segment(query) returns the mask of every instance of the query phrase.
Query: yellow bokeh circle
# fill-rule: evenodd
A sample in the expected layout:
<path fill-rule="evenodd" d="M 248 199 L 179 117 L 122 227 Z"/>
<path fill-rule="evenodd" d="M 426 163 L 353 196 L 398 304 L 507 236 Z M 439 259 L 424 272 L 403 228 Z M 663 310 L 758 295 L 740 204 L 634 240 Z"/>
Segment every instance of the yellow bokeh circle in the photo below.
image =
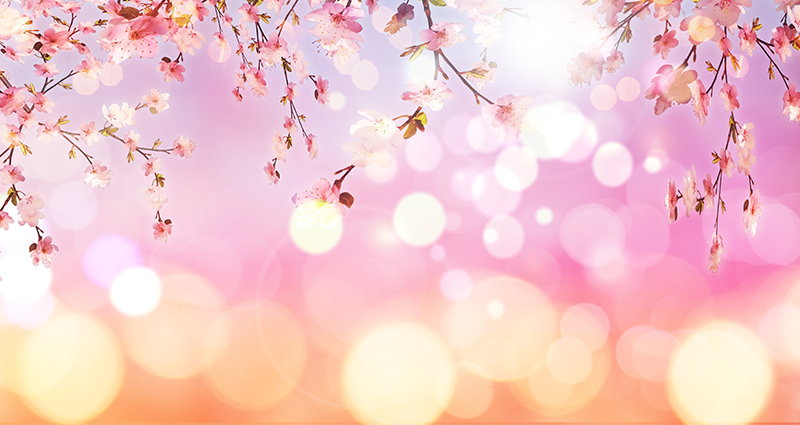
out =
<path fill-rule="evenodd" d="M 436 334 L 422 326 L 409 323 L 395 323 L 374 330 L 361 339 L 351 350 L 345 360 L 342 373 L 342 385 L 345 402 L 352 414 L 362 423 L 385 425 L 420 425 L 433 423 L 448 405 L 454 393 L 457 371 L 450 350 Z"/>
<path fill-rule="evenodd" d="M 104 324 L 91 316 L 80 314 L 66 314 L 53 320 L 30 335 L 21 351 L 20 368 L 20 378 L 24 401 L 38 415 L 50 421 L 67 424 L 86 422 L 103 412 L 115 398 L 123 381 L 124 365 L 122 353 L 114 336 Z"/>

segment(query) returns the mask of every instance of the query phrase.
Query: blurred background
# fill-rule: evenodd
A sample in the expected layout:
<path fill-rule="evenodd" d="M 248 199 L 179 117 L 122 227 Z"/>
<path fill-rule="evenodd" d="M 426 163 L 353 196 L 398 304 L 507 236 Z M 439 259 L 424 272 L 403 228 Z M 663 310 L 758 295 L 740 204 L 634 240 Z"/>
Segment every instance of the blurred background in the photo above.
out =
<path fill-rule="evenodd" d="M 355 169 L 342 188 L 355 196 L 355 205 L 334 228 L 296 226 L 292 195 L 351 163 L 341 147 L 363 108 L 395 116 L 412 113 L 414 106 L 400 99 L 409 79 L 432 77 L 433 58 L 429 51 L 412 63 L 398 56 L 406 45 L 416 44 L 425 19 L 419 3 L 411 27 L 390 38 L 381 32 L 396 5 L 385 0 L 376 14 L 362 18 L 364 43 L 360 54 L 339 67 L 321 54 L 301 27 L 286 28 L 284 37 L 304 51 L 311 73 L 330 80 L 332 100 L 326 108 L 315 103 L 311 82 L 300 87 L 299 112 L 307 116 L 306 129 L 319 137 L 320 158 L 311 162 L 300 142 L 290 151 L 277 186 L 269 186 L 263 168 L 272 157 L 272 129 L 280 129 L 288 109 L 278 102 L 285 84 L 279 70 L 268 72 L 269 97 L 257 100 L 249 91 L 241 104 L 231 95 L 238 63 L 207 44 L 186 60 L 185 83 L 165 83 L 155 61 L 136 58 L 106 69 L 100 82 L 76 81 L 75 91 L 54 93 L 54 118 L 68 112 L 73 124 L 102 120 L 101 105 L 136 103 L 153 88 L 170 94 L 169 109 L 155 116 L 140 110 L 135 119 L 142 146 L 160 138 L 168 146 L 181 134 L 196 142 L 194 157 L 162 159 L 168 201 L 161 213 L 176 226 L 166 245 L 152 239 L 153 216 L 141 193 L 152 181 L 142 175 L 140 159 L 127 165 L 125 147 L 100 140 L 89 151 L 116 172 L 110 187 L 99 191 L 83 183 L 84 162 L 68 160 L 66 143 L 31 143 L 35 154 L 19 160 L 28 177 L 22 190 L 42 192 L 46 203 L 44 228 L 60 249 L 50 269 L 32 267 L 27 247 L 36 237 L 31 229 L 13 228 L 0 234 L 0 418 L 5 422 L 115 423 L 202 422 L 427 424 L 431 423 L 610 422 L 730 423 L 800 421 L 800 179 L 795 166 L 800 153 L 800 129 L 782 115 L 784 85 L 767 79 L 767 57 L 738 56 L 744 67 L 731 81 L 739 87 L 739 121 L 754 124 L 756 162 L 751 171 L 765 208 L 754 237 L 746 233 L 740 206 L 749 194 L 745 175 L 725 179 L 723 196 L 729 206 L 719 223 L 725 250 L 719 274 L 706 270 L 714 219 L 712 209 L 687 219 L 681 204 L 678 223 L 670 225 L 664 203 L 668 178 L 679 183 L 694 166 L 700 179 L 717 171 L 709 153 L 724 148 L 728 119 L 715 93 L 706 125 L 701 127 L 688 105 L 678 105 L 657 118 L 643 94 L 661 64 L 679 65 L 688 50 L 685 39 L 666 61 L 652 55 L 652 37 L 663 32 L 663 23 L 635 20 L 622 69 L 587 87 L 570 87 L 565 65 L 599 37 L 575 3 L 508 1 L 529 19 L 508 13 L 502 23 L 502 40 L 488 49 L 487 58 L 497 63 L 497 80 L 482 91 L 492 100 L 508 94 L 533 96 L 534 131 L 506 143 L 450 70 L 448 85 L 459 97 L 429 115 L 427 131 L 401 143 L 390 168 Z M 448 8 L 434 8 L 434 21 L 462 19 L 468 40 L 447 50 L 461 70 L 470 70 L 483 50 L 465 17 Z M 773 5 L 765 2 L 747 11 L 747 20 L 760 16 L 766 32 L 780 21 Z M 701 44 L 695 68 L 707 87 L 712 77 L 702 61 L 719 59 L 717 46 Z M 76 62 L 75 51 L 56 58 L 62 72 Z M 781 69 L 792 79 L 800 75 L 794 56 Z M 7 66 L 13 81 L 27 78 L 23 67 Z M 200 25 L 208 41 L 215 26 Z M 158 57 L 175 54 L 162 45 Z"/>

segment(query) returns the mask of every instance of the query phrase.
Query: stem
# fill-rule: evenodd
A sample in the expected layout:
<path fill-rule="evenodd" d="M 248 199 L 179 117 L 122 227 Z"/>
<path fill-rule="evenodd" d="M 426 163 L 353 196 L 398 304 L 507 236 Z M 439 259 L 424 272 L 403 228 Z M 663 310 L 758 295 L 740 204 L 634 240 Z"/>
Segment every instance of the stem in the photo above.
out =
<path fill-rule="evenodd" d="M 440 49 L 440 55 L 450 67 L 458 76 L 464 85 L 471 90 L 476 97 L 479 97 L 485 101 L 490 104 L 494 104 L 494 102 L 489 99 L 482 94 L 469 83 L 447 57 Z"/>

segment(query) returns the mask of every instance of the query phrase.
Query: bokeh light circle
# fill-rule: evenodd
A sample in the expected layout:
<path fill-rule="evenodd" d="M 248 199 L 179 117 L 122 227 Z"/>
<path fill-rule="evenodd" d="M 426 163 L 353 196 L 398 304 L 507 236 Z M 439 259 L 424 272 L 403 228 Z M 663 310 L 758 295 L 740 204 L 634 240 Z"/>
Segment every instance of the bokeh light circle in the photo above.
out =
<path fill-rule="evenodd" d="M 5 299 L 12 302 L 24 304 L 30 303 L 44 296 L 48 293 L 53 279 L 51 269 L 41 265 L 34 266 L 29 254 L 22 252 L 8 252 L 0 256 L 0 270 L 2 270 L 2 281 L 0 281 L 0 294 Z"/>
<path fill-rule="evenodd" d="M 394 323 L 375 329 L 358 341 L 345 358 L 342 373 L 342 385 L 345 402 L 352 414 L 362 423 L 384 425 L 402 424 L 415 425 L 429 424 L 435 421 L 449 404 L 455 389 L 457 373 L 451 351 L 440 337 L 425 327 L 409 323 Z"/>
<path fill-rule="evenodd" d="M 290 236 L 294 244 L 301 250 L 310 254 L 322 254 L 328 252 L 337 246 L 341 239 L 343 232 L 343 220 L 339 219 L 333 226 L 327 226 L 320 223 L 313 223 L 302 228 L 300 226 L 300 217 L 296 208 L 290 219 Z"/>
<path fill-rule="evenodd" d="M 404 197 L 395 208 L 393 216 L 393 223 L 395 231 L 402 241 L 410 245 L 420 247 L 430 245 L 437 241 L 445 229 L 446 221 L 445 211 L 439 200 L 432 195 L 422 192 L 415 192 Z"/>
<path fill-rule="evenodd" d="M 246 410 L 263 410 L 275 405 L 288 396 L 300 380 L 305 370 L 308 353 L 303 330 L 295 318 L 283 307 L 271 303 L 259 304 L 247 304 L 239 306 L 222 316 L 212 327 L 211 333 L 229 333 L 228 343 L 224 351 L 206 372 L 207 381 L 214 393 L 224 402 L 236 408 Z"/>
<path fill-rule="evenodd" d="M 581 340 L 591 351 L 595 351 L 604 345 L 608 337 L 610 327 L 610 323 L 608 317 L 602 309 L 594 304 L 584 303 L 571 306 L 565 311 L 561 319 L 560 327 L 561 335 L 575 337 Z"/>
<path fill-rule="evenodd" d="M 641 92 L 641 87 L 639 82 L 635 78 L 629 77 L 622 77 L 618 82 L 616 86 L 616 93 L 620 100 L 627 102 L 631 102 L 636 100 Z"/>
<path fill-rule="evenodd" d="M 478 175 L 472 182 L 472 198 L 479 211 L 489 216 L 512 213 L 517 207 L 521 200 L 521 196 L 520 192 L 507 189 L 500 183 L 493 169 L 489 169 Z"/>
<path fill-rule="evenodd" d="M 548 104 L 537 106 L 531 109 L 528 115 L 535 131 L 530 134 L 524 133 L 522 137 L 523 144 L 533 147 L 536 151 L 539 158 L 543 160 L 561 158 L 568 153 L 584 132 L 587 121 L 578 107 L 568 102 L 557 101 Z"/>
<path fill-rule="evenodd" d="M 164 293 L 163 299 L 153 311 L 145 316 L 128 318 L 123 322 L 125 349 L 137 364 L 149 372 L 160 377 L 172 379 L 181 379 L 197 375 L 218 358 L 225 347 L 228 335 L 218 330 L 214 333 L 214 325 L 223 313 L 224 301 L 220 292 L 209 282 L 201 277 L 188 274 L 173 274 L 162 277 Z"/>
<path fill-rule="evenodd" d="M 610 187 L 617 187 L 625 183 L 630 177 L 633 170 L 633 159 L 628 149 L 622 144 L 615 142 L 610 142 L 602 145 L 595 153 L 592 163 L 593 172 L 598 181 L 605 186 Z"/>
<path fill-rule="evenodd" d="M 541 225 L 545 226 L 551 223 L 554 217 L 553 212 L 550 208 L 543 207 L 536 210 L 535 217 L 536 221 Z"/>
<path fill-rule="evenodd" d="M 605 84 L 599 84 L 593 88 L 590 94 L 590 102 L 595 108 L 601 111 L 606 111 L 612 109 L 615 105 L 617 101 L 617 93 L 613 87 Z"/>
<path fill-rule="evenodd" d="M 669 370 L 668 390 L 671 404 L 679 417 L 686 423 L 712 424 L 716 423 L 745 424 L 755 420 L 764 407 L 772 391 L 774 376 L 769 360 L 757 338 L 748 330 L 739 325 L 728 322 L 715 322 L 688 337 L 674 357 Z"/>
<path fill-rule="evenodd" d="M 499 258 L 510 258 L 516 255 L 522 249 L 525 239 L 525 234 L 523 226 L 514 217 L 503 215 L 492 218 L 484 227 L 483 238 L 484 245 L 489 253 L 493 256 Z"/>
<path fill-rule="evenodd" d="M 473 283 L 471 275 L 466 271 L 462 269 L 451 269 L 444 273 L 440 280 L 440 288 L 443 295 L 448 299 L 453 301 L 457 301 L 465 299 L 471 294 Z"/>
<path fill-rule="evenodd" d="M 113 335 L 102 322 L 89 316 L 74 314 L 69 314 L 57 318 L 33 333 L 26 342 L 21 353 L 20 372 L 24 401 L 35 413 L 48 420 L 59 423 L 69 424 L 86 422 L 103 412 L 115 398 L 121 386 L 124 372 L 124 363 L 121 350 Z"/>
<path fill-rule="evenodd" d="M 110 301 L 115 308 L 120 312 L 129 316 L 142 316 L 152 311 L 158 304 L 161 298 L 162 290 L 161 281 L 159 277 L 153 270 L 143 267 L 134 267 L 125 270 L 116 277 L 112 283 L 109 292 Z"/>
<path fill-rule="evenodd" d="M 550 343 L 558 338 L 558 313 L 543 292 L 527 281 L 507 276 L 494 276 L 479 280 L 473 286 L 472 292 L 467 298 L 453 303 L 444 313 L 442 320 L 443 332 L 449 344 L 457 350 L 459 358 L 471 372 L 493 381 L 512 381 L 526 378 L 534 366 L 543 364 Z"/>
<path fill-rule="evenodd" d="M 98 202 L 97 197 L 88 185 L 76 182 L 68 182 L 58 186 L 50 193 L 48 207 L 50 213 L 48 217 L 53 219 L 58 226 L 66 229 L 77 230 L 85 228 L 94 221 L 98 211 Z"/>
<path fill-rule="evenodd" d="M 94 94 L 98 89 L 100 85 L 100 80 L 97 78 L 87 78 L 80 74 L 78 74 L 73 77 L 73 87 L 77 93 L 83 95 L 88 96 Z"/>
<path fill-rule="evenodd" d="M 361 90 L 366 91 L 372 90 L 377 85 L 379 78 L 379 72 L 377 67 L 373 63 L 368 60 L 362 60 L 354 68 L 351 75 L 352 80 L 355 86 Z"/>
<path fill-rule="evenodd" d="M 547 368 L 555 379 L 565 384 L 574 385 L 582 382 L 588 377 L 592 370 L 593 363 L 592 352 L 581 339 L 571 336 L 564 336 L 551 343 L 548 349 L 546 359 Z"/>
<path fill-rule="evenodd" d="M 500 185 L 509 190 L 514 191 L 522 191 L 530 187 L 535 181 L 538 175 L 538 165 L 536 153 L 535 149 L 528 147 L 512 146 L 503 150 L 498 156 L 496 160 L 494 169 L 496 178 Z"/>
<path fill-rule="evenodd" d="M 569 212 L 562 221 L 560 229 L 560 240 L 563 247 L 569 256 L 582 265 L 590 267 L 601 267 L 612 263 L 622 254 L 625 240 L 625 229 L 617 215 L 607 207 L 597 204 L 587 204 L 578 207 Z"/>
<path fill-rule="evenodd" d="M 443 154 L 443 149 L 442 145 L 437 137 L 429 132 L 425 132 L 414 136 L 405 143 L 405 157 L 410 167 L 416 171 L 424 173 L 436 169 L 441 161 Z"/>
<path fill-rule="evenodd" d="M 123 78 L 123 68 L 118 64 L 108 62 L 103 65 L 99 74 L 99 78 L 102 83 L 107 86 L 115 86 L 120 83 Z"/>
<path fill-rule="evenodd" d="M 226 41 L 223 41 L 221 45 L 219 41 L 214 40 L 208 44 L 207 52 L 210 58 L 215 62 L 219 63 L 223 63 L 229 60 L 232 55 L 232 50 Z"/>
<path fill-rule="evenodd" d="M 142 263 L 140 251 L 134 242 L 120 235 L 106 235 L 96 239 L 89 245 L 84 253 L 82 261 L 84 271 L 91 281 L 100 287 L 109 287 L 118 274 L 128 268 L 138 266 Z"/>

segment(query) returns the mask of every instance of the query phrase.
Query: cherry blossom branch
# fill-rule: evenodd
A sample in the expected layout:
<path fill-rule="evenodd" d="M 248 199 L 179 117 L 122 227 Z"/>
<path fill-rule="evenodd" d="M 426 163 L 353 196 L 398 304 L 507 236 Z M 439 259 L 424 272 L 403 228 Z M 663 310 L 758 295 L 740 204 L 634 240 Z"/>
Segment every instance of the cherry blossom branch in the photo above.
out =
<path fill-rule="evenodd" d="M 453 70 L 462 82 L 468 89 L 472 91 L 475 96 L 477 101 L 478 97 L 490 104 L 494 104 L 494 102 L 482 94 L 467 81 L 465 77 L 461 73 L 453 64 L 449 59 L 444 53 L 445 52 L 440 51 L 441 56 L 452 70 Z"/>

